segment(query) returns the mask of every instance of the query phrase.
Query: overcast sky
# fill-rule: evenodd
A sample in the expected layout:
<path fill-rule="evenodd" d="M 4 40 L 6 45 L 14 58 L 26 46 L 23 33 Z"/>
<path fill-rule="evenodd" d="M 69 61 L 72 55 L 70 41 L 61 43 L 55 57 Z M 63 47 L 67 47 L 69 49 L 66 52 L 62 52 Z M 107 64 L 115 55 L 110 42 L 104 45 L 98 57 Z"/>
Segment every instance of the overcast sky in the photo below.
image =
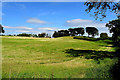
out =
<path fill-rule="evenodd" d="M 5 34 L 12 34 L 25 33 L 29 33 L 36 34 L 44 32 L 51 34 L 55 31 L 61 30 L 62 29 L 66 29 L 76 27 L 82 27 L 84 28 L 89 26 L 92 27 L 92 26 L 97 28 L 99 31 L 99 33 L 104 32 L 105 32 L 109 33 L 108 29 L 105 26 L 106 23 L 111 20 L 117 19 L 117 17 L 115 13 L 107 11 L 107 17 L 101 21 L 97 20 L 97 22 L 94 17 L 90 16 L 91 15 L 86 13 L 88 12 L 85 12 L 86 7 L 87 8 L 84 4 L 84 2 L 3 2 L 2 5 L 2 25 L 3 25 L 5 30 Z"/>

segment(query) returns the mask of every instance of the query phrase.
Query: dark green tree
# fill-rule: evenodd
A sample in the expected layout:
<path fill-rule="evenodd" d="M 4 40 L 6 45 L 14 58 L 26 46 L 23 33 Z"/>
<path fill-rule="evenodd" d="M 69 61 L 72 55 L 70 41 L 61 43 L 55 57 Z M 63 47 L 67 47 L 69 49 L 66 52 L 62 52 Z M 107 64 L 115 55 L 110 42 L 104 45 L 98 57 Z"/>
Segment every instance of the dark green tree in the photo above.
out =
<path fill-rule="evenodd" d="M 88 33 L 88 38 L 90 34 L 91 36 L 92 34 L 92 38 L 93 37 L 97 35 L 99 35 L 98 30 L 97 28 L 93 27 L 86 27 L 86 33 Z"/>
<path fill-rule="evenodd" d="M 75 28 L 75 29 L 77 33 L 78 35 L 79 33 L 79 37 L 80 35 L 83 36 L 85 32 L 84 33 L 84 28 L 80 27 L 79 28 Z"/>
<path fill-rule="evenodd" d="M 108 38 L 108 34 L 106 33 L 101 33 L 100 36 L 100 38 Z"/>
<path fill-rule="evenodd" d="M 2 25 L 0 23 L 0 33 L 5 33 L 5 31 L 3 29 Z"/>
<path fill-rule="evenodd" d="M 107 26 L 112 34 L 113 32 L 112 38 L 114 42 L 114 43 L 116 46 L 120 46 L 119 43 L 120 45 L 120 19 L 115 20 L 109 21 L 110 22 L 106 24 L 106 28 Z"/>
<path fill-rule="evenodd" d="M 73 28 L 72 28 L 67 29 L 69 30 L 71 36 L 75 36 L 77 33 L 75 29 Z"/>
<path fill-rule="evenodd" d="M 67 30 L 60 30 L 59 32 L 58 30 L 59 37 L 65 36 L 69 36 L 69 31 Z"/>
<path fill-rule="evenodd" d="M 119 3 L 118 2 L 114 2 L 110 0 L 108 0 L 112 2 L 106 2 L 106 0 L 96 0 L 96 3 L 95 1 L 93 2 L 88 1 L 90 2 L 86 2 L 83 4 L 87 6 L 87 9 L 85 10 L 87 13 L 91 12 L 95 13 L 90 15 L 94 17 L 95 17 L 96 21 L 98 19 L 103 20 L 103 18 L 105 18 L 107 16 L 106 11 L 111 11 L 112 13 L 112 11 L 117 14 L 118 8 L 119 6 L 118 5 Z"/>
<path fill-rule="evenodd" d="M 37 35 L 39 36 L 37 37 L 45 37 L 46 35 L 46 33 L 42 33 Z"/>
<path fill-rule="evenodd" d="M 59 37 L 59 34 L 56 30 L 53 34 L 54 39 L 55 38 Z"/>

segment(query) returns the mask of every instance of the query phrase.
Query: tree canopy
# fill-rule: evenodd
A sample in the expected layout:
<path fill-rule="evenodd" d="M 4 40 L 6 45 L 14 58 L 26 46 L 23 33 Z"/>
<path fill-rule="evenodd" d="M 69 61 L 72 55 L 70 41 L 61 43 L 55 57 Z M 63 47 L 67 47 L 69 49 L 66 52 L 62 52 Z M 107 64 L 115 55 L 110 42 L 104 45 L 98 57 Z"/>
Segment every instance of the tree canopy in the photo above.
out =
<path fill-rule="evenodd" d="M 83 4 L 87 6 L 87 9 L 85 10 L 87 13 L 92 12 L 90 11 L 94 12 L 94 14 L 90 14 L 95 17 L 96 20 L 99 19 L 101 20 L 107 16 L 106 11 L 108 10 L 117 14 L 118 14 L 118 10 L 119 8 L 118 4 L 120 3 L 116 2 L 104 2 L 107 0 L 99 0 L 102 2 L 86 2 Z M 92 11 L 93 10 L 94 8 L 94 11 Z"/>
<path fill-rule="evenodd" d="M 86 27 L 86 33 L 88 33 L 88 38 L 90 34 L 91 35 L 92 35 L 93 38 L 94 36 L 99 34 L 98 31 L 98 29 L 94 27 Z"/>

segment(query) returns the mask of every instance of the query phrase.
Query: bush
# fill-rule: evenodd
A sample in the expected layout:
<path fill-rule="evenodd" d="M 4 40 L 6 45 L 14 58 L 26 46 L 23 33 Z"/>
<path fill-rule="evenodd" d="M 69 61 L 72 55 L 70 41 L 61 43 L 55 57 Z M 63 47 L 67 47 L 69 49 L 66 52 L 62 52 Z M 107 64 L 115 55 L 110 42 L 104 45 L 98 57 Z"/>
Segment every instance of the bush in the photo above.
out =
<path fill-rule="evenodd" d="M 106 33 L 101 33 L 100 36 L 100 38 L 108 38 L 108 34 Z"/>
<path fill-rule="evenodd" d="M 112 37 L 102 38 L 95 38 L 83 36 L 74 36 L 73 39 L 77 39 L 84 40 L 92 41 L 105 40 L 112 40 Z"/>
<path fill-rule="evenodd" d="M 91 41 L 97 41 L 99 39 L 95 38 L 92 38 L 84 36 L 76 36 L 72 38 L 77 39 L 78 39 Z"/>

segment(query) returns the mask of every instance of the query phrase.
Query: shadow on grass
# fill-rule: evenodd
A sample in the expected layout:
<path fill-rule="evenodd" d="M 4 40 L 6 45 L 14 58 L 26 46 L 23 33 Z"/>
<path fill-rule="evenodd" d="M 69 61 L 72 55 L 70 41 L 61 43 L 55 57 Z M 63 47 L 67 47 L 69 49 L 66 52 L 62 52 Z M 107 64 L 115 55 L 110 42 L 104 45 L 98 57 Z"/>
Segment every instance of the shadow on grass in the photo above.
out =
<path fill-rule="evenodd" d="M 98 61 L 98 59 L 104 60 L 102 59 L 106 58 L 111 58 L 111 59 L 115 57 L 116 57 L 115 54 L 115 52 L 102 51 L 88 50 L 76 50 L 72 49 L 69 49 L 65 50 L 65 53 L 69 54 L 66 56 L 73 57 L 83 56 L 87 59 L 93 59 Z"/>
<path fill-rule="evenodd" d="M 118 61 L 114 64 L 110 70 L 112 78 L 114 79 L 112 80 L 120 80 L 120 48 L 116 50 L 116 55 L 118 59 Z"/>

